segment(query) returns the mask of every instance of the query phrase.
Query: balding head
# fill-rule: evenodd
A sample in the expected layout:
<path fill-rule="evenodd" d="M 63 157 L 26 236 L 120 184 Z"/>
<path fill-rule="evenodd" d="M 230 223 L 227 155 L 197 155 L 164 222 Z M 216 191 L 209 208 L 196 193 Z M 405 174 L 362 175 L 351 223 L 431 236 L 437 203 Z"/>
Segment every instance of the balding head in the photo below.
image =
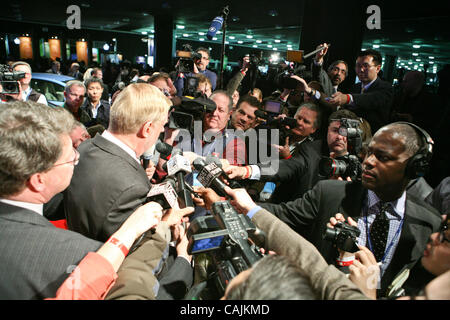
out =
<path fill-rule="evenodd" d="M 417 153 L 421 148 L 423 146 L 423 142 L 418 132 L 412 126 L 405 123 L 393 123 L 385 126 L 381 128 L 375 133 L 374 137 L 384 132 L 388 132 L 395 138 L 399 138 L 403 141 L 405 146 L 405 150 L 408 154 L 411 157 Z"/>

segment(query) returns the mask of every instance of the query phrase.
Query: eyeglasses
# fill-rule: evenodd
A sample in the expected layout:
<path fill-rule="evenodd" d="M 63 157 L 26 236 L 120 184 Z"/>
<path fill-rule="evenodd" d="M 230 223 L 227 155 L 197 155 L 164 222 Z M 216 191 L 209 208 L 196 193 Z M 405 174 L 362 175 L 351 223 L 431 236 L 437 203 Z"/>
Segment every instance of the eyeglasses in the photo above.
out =
<path fill-rule="evenodd" d="M 444 220 L 440 227 L 439 232 L 439 242 L 442 243 L 445 241 L 450 242 L 450 239 L 446 238 L 445 232 L 448 230 L 448 224 L 449 220 L 447 219 L 445 220 Z"/>
<path fill-rule="evenodd" d="M 65 162 L 53 165 L 55 166 L 52 167 L 54 167 L 66 164 L 73 164 L 75 166 L 79 163 L 80 153 L 74 148 L 73 148 L 75 155 L 74 159 L 70 161 Z"/>
<path fill-rule="evenodd" d="M 362 63 L 364 64 L 356 64 L 356 69 L 358 70 L 362 68 L 364 70 L 370 69 L 370 68 L 375 66 L 376 65 L 372 65 L 367 63 Z"/>

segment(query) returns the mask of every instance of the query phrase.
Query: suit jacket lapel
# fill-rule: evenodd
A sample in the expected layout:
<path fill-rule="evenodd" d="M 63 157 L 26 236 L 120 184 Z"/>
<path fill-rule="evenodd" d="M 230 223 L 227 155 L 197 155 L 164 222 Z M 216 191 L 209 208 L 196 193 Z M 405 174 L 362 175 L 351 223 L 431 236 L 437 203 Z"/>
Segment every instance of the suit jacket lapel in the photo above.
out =
<path fill-rule="evenodd" d="M 367 190 L 358 182 L 350 182 L 352 183 L 347 183 L 345 187 L 346 191 L 345 193 L 346 195 L 343 199 L 339 207 L 340 213 L 344 214 L 344 216 L 348 216 L 352 217 L 356 222 L 361 215 L 362 209 Z"/>

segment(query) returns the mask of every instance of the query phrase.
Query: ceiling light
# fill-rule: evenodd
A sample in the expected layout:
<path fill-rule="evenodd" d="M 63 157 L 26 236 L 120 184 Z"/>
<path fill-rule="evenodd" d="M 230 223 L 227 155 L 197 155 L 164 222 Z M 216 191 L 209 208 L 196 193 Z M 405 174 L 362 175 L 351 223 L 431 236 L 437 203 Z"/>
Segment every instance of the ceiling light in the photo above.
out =
<path fill-rule="evenodd" d="M 279 50 L 277 48 L 273 48 L 274 52 L 275 51 Z"/>
<path fill-rule="evenodd" d="M 141 33 L 142 35 L 146 35 L 149 33 L 146 31 L 142 31 Z"/>
<path fill-rule="evenodd" d="M 372 47 L 376 49 L 380 47 L 380 45 L 376 44 L 372 45 Z"/>
<path fill-rule="evenodd" d="M 418 56 L 418 53 L 412 53 L 413 56 Z"/>
<path fill-rule="evenodd" d="M 274 42 L 279 43 L 282 41 L 278 39 L 275 39 Z"/>
<path fill-rule="evenodd" d="M 206 34 L 203 32 L 198 32 L 198 35 L 202 36 Z"/>
<path fill-rule="evenodd" d="M 429 56 L 429 59 L 434 59 L 434 56 Z"/>
<path fill-rule="evenodd" d="M 199 38 L 199 41 L 204 41 L 206 39 L 203 38 Z"/>
<path fill-rule="evenodd" d="M 177 25 L 177 29 L 185 29 L 185 26 L 183 25 Z"/>
<path fill-rule="evenodd" d="M 416 59 L 417 62 L 420 62 L 422 60 L 420 59 Z"/>
<path fill-rule="evenodd" d="M 256 44 L 251 46 L 254 48 L 257 48 L 258 46 Z"/>
<path fill-rule="evenodd" d="M 268 44 L 270 45 L 267 45 L 267 47 L 272 48 L 272 45 Z"/>
<path fill-rule="evenodd" d="M 14 43 L 17 45 L 21 44 L 20 43 L 20 39 L 16 37 L 14 40 Z"/>
<path fill-rule="evenodd" d="M 233 36 L 229 36 L 229 39 L 234 40 L 236 38 Z"/>
<path fill-rule="evenodd" d="M 103 46 L 103 48 L 106 52 L 107 51 L 111 48 L 110 47 L 106 42 Z"/>
<path fill-rule="evenodd" d="M 217 37 L 213 37 L 212 40 L 214 41 L 219 39 Z"/>
<path fill-rule="evenodd" d="M 416 44 L 412 46 L 414 47 L 413 48 L 417 49 L 421 47 L 422 46 Z"/>
<path fill-rule="evenodd" d="M 244 42 L 242 41 L 236 41 L 240 44 L 242 44 Z"/>
<path fill-rule="evenodd" d="M 251 35 L 246 35 L 246 38 L 251 39 L 254 37 Z"/>
<path fill-rule="evenodd" d="M 256 40 L 256 43 L 262 43 L 262 41 L 260 40 Z"/>
<path fill-rule="evenodd" d="M 434 61 L 429 61 L 430 64 L 434 64 Z"/>
<path fill-rule="evenodd" d="M 184 32 L 183 37 L 189 37 L 189 34 L 185 33 Z"/>

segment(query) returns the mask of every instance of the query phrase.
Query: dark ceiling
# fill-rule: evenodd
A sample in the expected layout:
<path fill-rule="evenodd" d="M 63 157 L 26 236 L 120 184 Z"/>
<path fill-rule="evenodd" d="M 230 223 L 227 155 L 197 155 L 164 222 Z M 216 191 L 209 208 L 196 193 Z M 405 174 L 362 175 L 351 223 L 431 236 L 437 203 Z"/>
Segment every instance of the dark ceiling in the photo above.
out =
<path fill-rule="evenodd" d="M 287 2 L 243 0 L 215 1 L 160 0 L 139 1 L 73 0 L 47 1 L 13 0 L 3 4 L 0 13 L 0 20 L 7 20 L 59 25 L 64 26 L 69 15 L 66 12 L 67 6 L 75 4 L 81 8 L 81 23 L 83 28 L 124 32 L 143 33 L 147 32 L 150 37 L 154 30 L 154 15 L 171 13 L 174 17 L 175 26 L 184 26 L 183 30 L 176 27 L 176 37 L 192 41 L 209 41 L 200 32 L 206 33 L 212 19 L 219 14 L 224 5 L 228 5 L 230 12 L 228 17 L 227 40 L 229 45 L 250 47 L 255 46 L 262 49 L 283 52 L 291 48 L 298 50 L 302 23 L 304 1 Z M 384 54 L 394 55 L 400 58 L 399 64 L 404 63 L 412 68 L 417 62 L 417 68 L 421 69 L 421 64 L 431 56 L 435 58 L 432 64 L 441 66 L 450 61 L 450 1 L 424 1 L 419 5 L 410 1 L 373 1 L 369 4 L 378 4 L 381 9 L 381 29 L 376 32 L 366 32 L 363 43 L 363 48 L 376 47 Z M 213 42 L 220 43 L 222 38 L 219 33 Z M 413 48 L 412 44 L 421 44 L 420 49 Z"/>

